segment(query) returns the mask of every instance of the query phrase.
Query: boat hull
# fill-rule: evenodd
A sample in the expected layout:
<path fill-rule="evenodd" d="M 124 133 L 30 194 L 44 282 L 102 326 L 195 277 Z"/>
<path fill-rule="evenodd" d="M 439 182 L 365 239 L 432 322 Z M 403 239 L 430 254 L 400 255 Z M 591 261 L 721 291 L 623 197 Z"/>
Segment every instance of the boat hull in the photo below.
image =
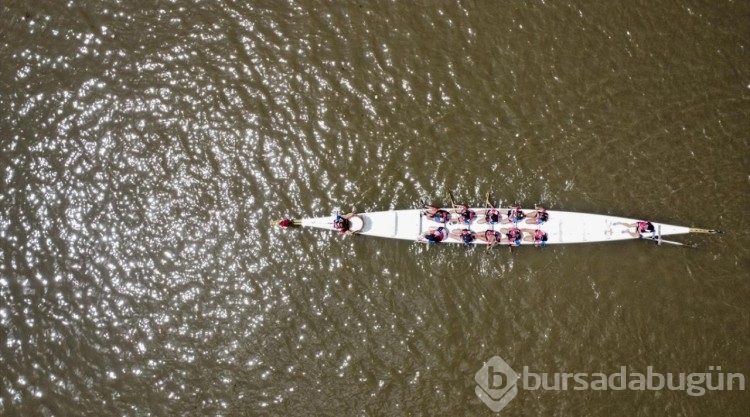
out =
<path fill-rule="evenodd" d="M 548 210 L 549 218 L 543 225 L 527 224 L 525 218 L 515 226 L 524 231 L 524 237 L 534 230 L 540 229 L 547 233 L 547 245 L 556 244 L 585 243 L 630 240 L 638 238 L 631 235 L 635 228 L 626 226 L 641 221 L 636 219 L 605 215 Z M 357 214 L 364 220 L 364 226 L 358 234 L 385 238 L 416 241 L 420 239 L 428 232 L 439 227 L 446 227 L 452 234 L 441 243 L 464 243 L 455 236 L 460 230 L 467 229 L 476 233 L 483 233 L 489 230 L 500 230 L 514 227 L 513 223 L 492 225 L 484 222 L 484 208 L 474 208 L 475 212 L 480 213 L 470 224 L 456 223 L 441 224 L 431 220 L 422 214 L 422 210 L 397 210 L 363 213 Z M 334 231 L 333 222 L 335 216 L 302 219 L 301 226 L 312 227 Z M 691 228 L 652 222 L 657 232 L 663 236 L 691 233 Z M 522 245 L 534 245 L 531 241 L 522 240 Z M 486 244 L 483 240 L 476 239 L 475 244 Z M 453 213 L 453 218 L 457 221 L 457 216 Z M 534 210 L 523 210 L 528 213 Z M 652 234 L 646 234 L 647 238 Z"/>

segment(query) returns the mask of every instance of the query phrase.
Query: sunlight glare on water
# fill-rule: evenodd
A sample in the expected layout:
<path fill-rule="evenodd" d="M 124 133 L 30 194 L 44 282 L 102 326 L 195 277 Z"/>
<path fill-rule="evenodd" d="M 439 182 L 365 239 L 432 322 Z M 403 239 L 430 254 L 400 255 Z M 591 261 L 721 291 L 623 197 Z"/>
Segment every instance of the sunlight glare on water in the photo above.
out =
<path fill-rule="evenodd" d="M 648 364 L 670 372 L 703 372 L 709 365 L 745 375 L 750 317 L 748 216 L 736 208 L 747 205 L 750 67 L 746 64 L 748 3 L 702 4 L 656 3 L 568 5 L 540 2 L 505 4 L 383 2 L 329 6 L 315 2 L 160 2 L 150 5 L 109 1 L 30 5 L 14 0 L 0 4 L 0 70 L 0 360 L 0 415 L 484 415 L 488 411 L 475 394 L 474 375 L 489 358 L 499 354 L 518 371 L 524 364 L 543 372 L 615 372 L 623 365 L 642 372 Z M 380 238 L 345 238 L 320 230 L 280 230 L 267 227 L 273 219 L 325 216 L 340 212 L 414 208 L 420 199 L 445 206 L 449 190 L 461 201 L 480 206 L 488 190 L 498 204 L 542 204 L 556 209 L 646 218 L 688 226 L 725 228 L 725 236 L 684 236 L 700 250 L 628 242 L 512 251 L 419 246 Z M 748 396 L 737 390 L 712 392 L 695 399 L 680 391 L 630 393 L 582 391 L 519 393 L 506 412 L 532 414 L 627 413 L 705 415 L 746 415 Z"/>

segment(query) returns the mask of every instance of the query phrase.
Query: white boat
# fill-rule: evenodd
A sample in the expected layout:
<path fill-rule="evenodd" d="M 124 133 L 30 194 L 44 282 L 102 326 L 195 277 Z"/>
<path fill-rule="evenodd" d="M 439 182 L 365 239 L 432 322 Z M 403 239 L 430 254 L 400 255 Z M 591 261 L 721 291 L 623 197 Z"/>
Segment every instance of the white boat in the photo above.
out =
<path fill-rule="evenodd" d="M 424 241 L 425 234 L 440 227 L 445 227 L 450 234 L 440 243 L 463 243 L 458 234 L 466 228 L 477 235 L 481 235 L 490 230 L 506 232 L 510 228 L 516 227 L 521 230 L 524 236 L 520 245 L 534 245 L 533 239 L 527 238 L 536 230 L 542 230 L 547 236 L 546 245 L 573 243 L 587 243 L 617 241 L 640 239 L 633 225 L 644 220 L 614 216 L 550 210 L 546 210 L 549 215 L 547 221 L 541 224 L 527 223 L 528 218 L 515 223 L 488 224 L 484 219 L 485 208 L 471 208 L 477 215 L 469 224 L 459 223 L 457 214 L 450 208 L 443 208 L 452 213 L 452 221 L 447 223 L 439 223 L 430 219 L 419 209 L 397 210 L 359 213 L 352 219 L 351 230 L 360 235 L 414 241 Z M 718 230 L 702 229 L 651 222 L 654 227 L 653 233 L 643 233 L 642 238 L 654 239 L 658 243 L 684 244 L 662 239 L 663 236 L 668 236 L 692 233 L 722 233 Z M 288 220 L 289 225 L 316 228 L 336 231 L 334 225 L 335 215 L 325 217 L 305 218 L 298 220 Z M 475 239 L 474 244 L 487 244 L 482 239 Z M 504 214 L 508 209 L 497 209 Z M 271 223 L 278 226 L 279 220 Z M 535 210 L 524 210 L 527 214 Z"/>

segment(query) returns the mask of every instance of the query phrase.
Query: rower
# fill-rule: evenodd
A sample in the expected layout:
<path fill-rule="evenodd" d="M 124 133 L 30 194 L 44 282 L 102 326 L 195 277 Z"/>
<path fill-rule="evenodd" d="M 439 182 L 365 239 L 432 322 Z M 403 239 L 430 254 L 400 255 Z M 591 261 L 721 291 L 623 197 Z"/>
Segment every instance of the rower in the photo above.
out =
<path fill-rule="evenodd" d="M 449 190 L 449 199 L 454 210 L 459 216 L 458 222 L 469 225 L 474 218 L 475 218 L 476 214 L 474 211 L 469 209 L 468 205 L 460 205 L 456 204 L 453 195 Z"/>
<path fill-rule="evenodd" d="M 363 223 L 356 213 L 353 212 L 348 214 L 344 215 L 337 214 L 334 220 L 333 225 L 335 229 L 339 231 L 340 234 L 345 235 L 351 235 L 357 233 L 362 227 Z M 356 218 L 358 220 L 357 227 L 353 228 L 352 225 L 352 220 Z"/>
<path fill-rule="evenodd" d="M 475 234 L 468 229 L 463 229 L 460 233 L 460 240 L 463 242 L 464 246 L 469 247 L 473 245 L 473 242 L 475 238 Z"/>
<path fill-rule="evenodd" d="M 451 218 L 451 214 L 447 211 L 434 206 L 424 205 L 424 209 L 423 214 L 430 220 L 432 220 L 438 223 L 448 223 Z"/>
<path fill-rule="evenodd" d="M 637 221 L 639 222 L 629 224 L 620 222 L 613 223 L 613 225 L 623 225 L 629 228 L 625 230 L 621 233 L 629 233 L 632 237 L 637 238 L 643 238 L 643 233 L 654 233 L 656 229 L 653 224 L 649 221 Z M 629 229 L 634 228 L 634 230 L 632 233 Z"/>
<path fill-rule="evenodd" d="M 485 215 L 484 219 L 486 223 L 488 223 L 492 225 L 500 223 L 501 217 L 500 211 L 490 202 L 490 194 L 489 191 L 486 195 L 485 206 Z"/>
<path fill-rule="evenodd" d="M 444 240 L 448 235 L 445 227 L 440 227 L 436 229 L 432 229 L 424 235 L 425 243 L 431 245 L 438 243 Z"/>
<path fill-rule="evenodd" d="M 541 230 L 542 229 L 536 229 L 533 234 L 533 238 L 534 246 L 537 247 L 542 247 L 546 246 L 546 243 L 548 239 L 547 233 Z"/>
<path fill-rule="evenodd" d="M 508 245 L 511 246 L 520 246 L 521 244 L 522 238 L 522 234 L 521 230 L 515 227 L 513 227 L 506 232 L 506 237 L 508 240 Z"/>
<path fill-rule="evenodd" d="M 655 231 L 655 227 L 651 222 L 647 221 L 639 221 L 637 227 L 637 231 L 639 235 L 641 238 L 643 233 L 652 233 L 652 235 Z"/>
<path fill-rule="evenodd" d="M 546 222 L 549 218 L 549 214 L 544 207 L 539 207 L 535 205 L 535 210 L 529 217 L 526 221 L 526 223 L 531 224 L 536 224 L 541 225 Z"/>
<path fill-rule="evenodd" d="M 501 242 L 503 235 L 500 231 L 490 230 L 486 230 L 482 239 L 488 243 L 487 250 L 491 250 L 496 244 Z"/>
<path fill-rule="evenodd" d="M 495 208 L 491 208 L 486 211 L 485 216 L 485 221 L 490 224 L 498 224 L 500 221 L 501 215 L 499 211 Z"/>
<path fill-rule="evenodd" d="M 446 210 L 438 210 L 438 211 L 435 215 L 432 220 L 433 220 L 439 223 L 448 223 L 451 219 L 451 213 Z"/>
<path fill-rule="evenodd" d="M 287 218 L 286 218 L 279 220 L 277 223 L 278 226 L 282 228 L 287 228 L 295 226 L 294 220 Z"/>
<path fill-rule="evenodd" d="M 522 210 L 520 205 L 516 205 L 516 206 L 507 211 L 508 218 L 505 222 L 510 222 L 517 223 L 522 220 L 526 217 L 525 213 Z"/>
<path fill-rule="evenodd" d="M 465 224 L 470 224 L 472 220 L 476 217 L 476 213 L 472 210 L 471 211 L 467 205 L 463 205 L 458 207 L 457 211 L 459 218 L 459 222 Z"/>

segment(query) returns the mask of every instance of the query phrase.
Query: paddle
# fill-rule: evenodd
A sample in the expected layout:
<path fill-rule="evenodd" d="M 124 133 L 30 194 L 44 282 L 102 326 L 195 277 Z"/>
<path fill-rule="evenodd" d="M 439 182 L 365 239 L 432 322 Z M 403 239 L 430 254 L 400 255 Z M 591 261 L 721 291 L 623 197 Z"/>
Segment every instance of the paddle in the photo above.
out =
<path fill-rule="evenodd" d="M 493 241 L 487 245 L 489 246 L 487 248 L 488 251 L 495 247 L 496 245 L 501 244 L 502 236 L 501 237 L 499 240 L 495 237 L 494 224 L 491 230 L 492 232 L 492 237 Z"/>
<path fill-rule="evenodd" d="M 458 207 L 455 203 L 454 198 L 451 190 L 448 191 L 449 195 L 449 199 L 455 213 L 456 208 Z"/>
<path fill-rule="evenodd" d="M 455 202 L 454 197 L 451 190 L 448 190 L 448 196 L 454 213 L 459 214 L 457 208 L 463 206 L 458 206 Z M 458 223 L 460 220 L 460 215 L 459 215 L 457 220 L 451 220 L 452 225 L 453 224 Z"/>
<path fill-rule="evenodd" d="M 674 245 L 679 246 L 683 246 L 693 248 L 698 248 L 697 244 L 692 245 L 679 242 L 661 239 L 658 239 L 654 236 L 645 239 L 653 241 L 658 244 L 661 243 L 665 243 Z"/>
<path fill-rule="evenodd" d="M 487 223 L 486 218 L 489 209 L 494 208 L 490 203 L 489 199 L 490 193 L 491 192 L 487 192 L 486 194 L 485 203 L 485 209 L 483 212 L 481 211 L 476 214 L 480 215 L 478 214 L 483 214 L 483 216 L 479 216 L 476 222 L 478 224 L 483 224 Z"/>

